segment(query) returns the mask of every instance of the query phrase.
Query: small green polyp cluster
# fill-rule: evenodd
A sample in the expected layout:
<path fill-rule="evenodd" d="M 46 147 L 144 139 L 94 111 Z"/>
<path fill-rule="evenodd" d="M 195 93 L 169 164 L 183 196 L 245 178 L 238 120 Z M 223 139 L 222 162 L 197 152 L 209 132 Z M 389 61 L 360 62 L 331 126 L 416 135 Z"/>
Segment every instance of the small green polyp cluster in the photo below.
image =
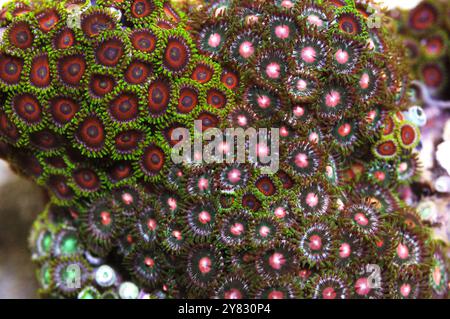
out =
<path fill-rule="evenodd" d="M 414 149 L 421 135 L 416 126 L 405 119 L 407 79 L 401 48 L 384 27 L 375 30 L 368 25 L 369 6 L 353 1 L 316 2 L 303 1 L 216 1 L 197 12 L 192 7 L 188 16 L 173 9 L 168 1 L 149 0 L 84 2 L 71 0 L 60 2 L 48 1 L 39 9 L 31 3 L 11 2 L 0 16 L 5 32 L 0 48 L 1 59 L 0 155 L 7 158 L 18 172 L 30 176 L 49 191 L 52 200 L 36 222 L 30 238 L 33 259 L 40 267 L 41 296 L 51 297 L 106 298 L 191 298 L 208 297 L 231 298 L 322 298 L 445 297 L 448 290 L 430 284 L 432 260 L 445 258 L 416 213 L 399 198 L 397 187 L 416 180 L 419 168 Z M 259 161 L 243 163 L 171 163 L 169 154 L 178 141 L 171 137 L 172 130 L 183 126 L 193 132 L 195 119 L 206 128 L 279 128 L 279 171 L 267 175 Z M 383 269 L 380 286 L 367 289 L 367 265 L 377 265 Z M 262 152 L 267 145 L 256 145 L 256 151 Z"/>

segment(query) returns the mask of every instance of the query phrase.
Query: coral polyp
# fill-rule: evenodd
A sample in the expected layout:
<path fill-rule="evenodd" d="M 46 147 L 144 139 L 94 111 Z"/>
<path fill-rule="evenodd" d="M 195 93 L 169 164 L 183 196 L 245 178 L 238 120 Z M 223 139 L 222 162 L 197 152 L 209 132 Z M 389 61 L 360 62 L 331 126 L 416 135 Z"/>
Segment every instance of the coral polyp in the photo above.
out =
<path fill-rule="evenodd" d="M 420 138 L 420 130 L 401 115 L 409 105 L 404 95 L 409 84 L 403 49 L 386 26 L 372 28 L 368 16 L 371 4 L 358 1 L 246 1 L 224 0 L 174 9 L 169 1 L 156 0 L 38 1 L 19 0 L 7 3 L 0 19 L 0 27 L 5 30 L 0 40 L 0 154 L 19 173 L 32 179 L 48 192 L 50 201 L 35 223 L 29 240 L 43 297 L 114 298 L 360 298 L 447 297 L 448 291 L 448 264 L 444 256 L 444 244 L 434 241 L 424 223 L 405 222 L 414 220 L 414 210 L 399 198 L 397 186 L 413 182 L 421 169 L 415 150 Z M 173 152 L 180 143 L 190 142 L 200 134 L 231 128 L 247 129 L 272 128 L 266 142 L 254 145 L 245 139 L 245 154 L 277 156 L 279 167 L 268 174 L 263 159 L 249 156 L 249 162 L 210 162 L 194 149 L 191 158 L 175 163 Z M 374 266 L 382 269 L 374 287 L 368 278 Z M 231 155 L 231 145 L 221 142 L 219 155 Z M 176 135 L 177 128 L 185 128 L 190 135 Z M 267 145 L 278 141 L 279 149 L 273 150 Z M 419 29 L 426 22 L 419 18 Z M 29 10 L 17 13 L 25 5 Z"/>

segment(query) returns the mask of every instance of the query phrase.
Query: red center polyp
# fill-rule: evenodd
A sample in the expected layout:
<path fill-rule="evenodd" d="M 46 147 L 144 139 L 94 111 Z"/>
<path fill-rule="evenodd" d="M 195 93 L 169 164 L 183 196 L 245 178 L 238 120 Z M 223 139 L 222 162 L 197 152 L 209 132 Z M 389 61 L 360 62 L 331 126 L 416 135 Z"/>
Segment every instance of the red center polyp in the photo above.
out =
<path fill-rule="evenodd" d="M 322 295 L 324 299 L 335 299 L 337 294 L 336 293 L 335 289 L 332 287 L 327 287 L 323 290 Z"/>
<path fill-rule="evenodd" d="M 295 158 L 295 162 L 296 166 L 300 168 L 304 168 L 308 167 L 309 163 L 307 155 L 303 153 L 298 153 Z"/>
<path fill-rule="evenodd" d="M 271 267 L 272 268 L 276 270 L 280 270 L 284 265 L 286 262 L 286 260 L 283 254 L 276 252 L 270 256 L 269 259 L 269 264 Z"/>
<path fill-rule="evenodd" d="M 155 219 L 149 219 L 147 223 L 147 226 L 149 230 L 154 231 L 156 230 L 157 224 L 157 223 Z"/>
<path fill-rule="evenodd" d="M 200 213 L 198 217 L 199 222 L 203 224 L 206 224 L 210 222 L 211 220 L 211 216 L 207 211 L 204 211 L 200 212 Z"/>
<path fill-rule="evenodd" d="M 243 41 L 239 47 L 239 55 L 246 59 L 252 56 L 253 55 L 255 50 L 253 44 L 249 41 Z"/>
<path fill-rule="evenodd" d="M 354 219 L 356 223 L 362 226 L 367 226 L 369 222 L 368 218 L 362 213 L 357 213 L 356 215 L 355 213 Z"/>
<path fill-rule="evenodd" d="M 399 243 L 399 245 L 397 247 L 397 255 L 398 255 L 400 259 L 407 259 L 409 256 L 409 250 L 407 246 L 401 243 Z"/>
<path fill-rule="evenodd" d="M 307 63 L 312 63 L 316 61 L 316 51 L 313 47 L 309 46 L 307 47 L 306 47 L 301 50 L 301 59 Z"/>
<path fill-rule="evenodd" d="M 380 181 L 384 181 L 386 177 L 385 173 L 381 171 L 376 171 L 374 174 L 375 178 Z"/>
<path fill-rule="evenodd" d="M 133 244 L 133 237 L 131 235 L 127 235 L 126 238 L 127 242 L 131 244 L 132 242 Z"/>
<path fill-rule="evenodd" d="M 211 34 L 208 40 L 208 45 L 213 48 L 217 48 L 220 45 L 221 41 L 221 35 L 218 33 L 215 33 Z"/>
<path fill-rule="evenodd" d="M 198 264 L 198 268 L 199 270 L 202 274 L 206 274 L 210 272 L 212 268 L 212 262 L 210 258 L 208 257 L 203 257 L 199 260 Z"/>
<path fill-rule="evenodd" d="M 279 38 L 284 40 L 284 39 L 288 38 L 290 33 L 290 29 L 289 26 L 285 25 L 280 25 L 275 27 L 275 35 Z"/>
<path fill-rule="evenodd" d="M 360 278 L 356 281 L 355 285 L 355 289 L 357 294 L 360 295 L 366 295 L 370 292 L 371 288 L 370 289 L 369 283 L 367 278 Z"/>
<path fill-rule="evenodd" d="M 340 64 L 344 64 L 347 63 L 349 59 L 349 55 L 347 51 L 340 49 L 335 53 L 335 57 L 336 61 Z"/>
<path fill-rule="evenodd" d="M 325 103 L 327 107 L 331 107 L 333 108 L 337 106 L 340 102 L 341 100 L 341 96 L 339 92 L 335 90 L 331 90 L 326 96 L 325 99 Z"/>
<path fill-rule="evenodd" d="M 109 212 L 105 211 L 104 211 L 100 213 L 101 221 L 101 223 L 105 226 L 109 226 L 111 223 L 111 216 Z"/>
<path fill-rule="evenodd" d="M 150 258 L 151 257 L 146 257 L 144 261 L 144 262 L 146 265 L 147 266 L 151 268 L 153 268 L 155 264 L 155 263 L 154 259 Z"/>
<path fill-rule="evenodd" d="M 316 235 L 312 235 L 309 239 L 309 248 L 312 250 L 320 250 L 322 247 L 322 240 L 320 236 Z"/>
<path fill-rule="evenodd" d="M 278 79 L 280 76 L 280 66 L 279 64 L 275 62 L 272 62 L 268 64 L 266 68 L 266 73 L 269 78 L 274 79 Z"/>
<path fill-rule="evenodd" d="M 351 132 L 351 125 L 347 123 L 345 123 L 338 128 L 338 132 L 340 136 L 344 137 L 348 136 Z"/>

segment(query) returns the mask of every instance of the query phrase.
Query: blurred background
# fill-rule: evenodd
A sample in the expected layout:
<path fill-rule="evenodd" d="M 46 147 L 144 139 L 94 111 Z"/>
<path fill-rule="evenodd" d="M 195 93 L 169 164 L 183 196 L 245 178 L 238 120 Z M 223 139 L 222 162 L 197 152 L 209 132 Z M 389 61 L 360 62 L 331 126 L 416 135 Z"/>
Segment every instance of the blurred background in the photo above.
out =
<path fill-rule="evenodd" d="M 35 280 L 34 267 L 31 262 L 27 242 L 30 227 L 37 214 L 43 209 L 44 201 L 44 194 L 38 187 L 27 181 L 14 175 L 6 163 L 0 160 L 0 298 L 36 298 L 35 290 L 37 286 Z M 419 205 L 421 216 L 431 221 L 435 226 L 435 236 L 447 240 L 450 236 L 449 218 L 450 214 L 450 119 L 450 111 L 444 111 L 439 107 L 429 105 L 424 108 L 428 118 L 428 124 L 422 128 L 423 135 L 421 149 L 421 159 L 424 166 L 424 176 L 419 197 Z M 416 6 L 421 0 L 385 0 L 378 3 L 391 9 L 395 8 L 410 9 Z M 0 0 L 0 7 L 7 1 Z M 409 194 L 404 194 L 407 199 Z"/>

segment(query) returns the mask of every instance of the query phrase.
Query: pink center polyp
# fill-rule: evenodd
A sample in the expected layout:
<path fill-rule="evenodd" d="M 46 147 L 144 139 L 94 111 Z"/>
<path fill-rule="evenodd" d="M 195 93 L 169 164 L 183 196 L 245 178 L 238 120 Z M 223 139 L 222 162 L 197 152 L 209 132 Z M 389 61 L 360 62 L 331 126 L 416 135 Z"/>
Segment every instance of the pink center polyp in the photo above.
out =
<path fill-rule="evenodd" d="M 441 270 L 439 266 L 435 266 L 432 274 L 434 283 L 437 285 L 439 285 L 441 284 L 441 280 L 442 276 Z"/>
<path fill-rule="evenodd" d="M 177 208 L 177 200 L 174 198 L 169 198 L 167 201 L 167 203 L 169 207 L 170 210 L 173 211 Z"/>
<path fill-rule="evenodd" d="M 266 73 L 269 78 L 274 79 L 278 79 L 280 76 L 280 66 L 279 64 L 275 62 L 272 62 L 268 64 L 266 68 Z"/>
<path fill-rule="evenodd" d="M 309 164 L 308 157 L 307 155 L 303 153 L 300 153 L 296 155 L 295 159 L 295 163 L 297 167 L 302 168 L 307 168 Z"/>
<path fill-rule="evenodd" d="M 244 227 L 242 223 L 236 223 L 231 226 L 230 231 L 233 235 L 238 236 L 242 235 L 244 231 Z"/>
<path fill-rule="evenodd" d="M 315 132 L 313 132 L 309 134 L 308 139 L 311 143 L 317 144 L 317 143 L 319 140 L 319 135 Z"/>
<path fill-rule="evenodd" d="M 367 89 L 369 87 L 370 79 L 369 75 L 366 73 L 364 73 L 361 77 L 359 83 L 360 87 L 363 89 Z"/>
<path fill-rule="evenodd" d="M 276 290 L 272 291 L 268 294 L 268 299 L 283 299 L 284 297 L 284 296 L 283 292 L 279 291 L 274 291 Z"/>
<path fill-rule="evenodd" d="M 351 246 L 347 243 L 342 243 L 339 249 L 339 256 L 342 258 L 348 258 L 350 256 L 351 252 Z"/>
<path fill-rule="evenodd" d="M 307 87 L 307 82 L 305 80 L 301 79 L 299 79 L 296 84 L 296 86 L 297 90 L 302 91 L 304 91 Z"/>
<path fill-rule="evenodd" d="M 309 23 L 318 27 L 322 27 L 323 25 L 323 20 L 319 17 L 316 15 L 312 14 L 307 17 L 308 24 Z"/>
<path fill-rule="evenodd" d="M 266 236 L 267 238 L 270 233 L 270 228 L 266 226 L 261 226 L 263 227 L 260 227 L 259 231 L 259 235 L 264 238 L 265 238 Z"/>
<path fill-rule="evenodd" d="M 355 213 L 354 219 L 356 223 L 362 226 L 367 226 L 369 222 L 368 218 L 362 213 L 357 213 L 356 215 Z"/>
<path fill-rule="evenodd" d="M 258 106 L 264 109 L 269 107 L 270 105 L 270 98 L 268 96 L 264 95 L 259 95 L 257 99 Z"/>
<path fill-rule="evenodd" d="M 280 270 L 284 265 L 286 262 L 286 260 L 283 254 L 275 252 L 275 253 L 270 256 L 269 259 L 269 264 L 271 267 L 272 268 L 276 270 Z"/>
<path fill-rule="evenodd" d="M 368 295 L 371 289 L 367 278 L 360 278 L 356 281 L 355 285 L 355 289 L 358 295 Z"/>
<path fill-rule="evenodd" d="M 239 47 L 239 52 L 240 56 L 246 59 L 252 56 L 253 55 L 255 50 L 253 44 L 249 41 L 243 41 Z"/>
<path fill-rule="evenodd" d="M 280 25 L 275 27 L 275 35 L 279 38 L 284 40 L 284 39 L 288 38 L 290 33 L 290 29 L 289 26 L 285 25 Z"/>
<path fill-rule="evenodd" d="M 349 60 L 349 54 L 345 50 L 339 49 L 335 54 L 335 58 L 338 63 L 341 64 L 346 64 Z"/>
<path fill-rule="evenodd" d="M 210 222 L 211 220 L 211 216 L 208 211 L 204 211 L 200 212 L 200 213 L 198 217 L 199 222 L 203 224 L 206 224 Z"/>
<path fill-rule="evenodd" d="M 293 112 L 296 117 L 300 117 L 304 115 L 304 108 L 300 106 L 295 106 L 293 110 Z"/>
<path fill-rule="evenodd" d="M 176 230 L 172 231 L 172 233 L 173 237 L 177 239 L 178 241 L 182 240 L 182 235 L 180 231 Z"/>
<path fill-rule="evenodd" d="M 204 178 L 200 178 L 198 182 L 198 186 L 199 190 L 202 190 L 203 191 L 208 189 L 209 187 L 209 183 L 208 179 Z"/>
<path fill-rule="evenodd" d="M 225 299 L 242 299 L 242 293 L 237 289 L 233 288 L 228 291 L 226 291 L 224 295 Z"/>
<path fill-rule="evenodd" d="M 132 195 L 128 193 L 124 193 L 123 195 L 122 193 L 122 201 L 127 205 L 128 205 L 132 204 L 134 200 Z"/>
<path fill-rule="evenodd" d="M 325 99 L 325 103 L 327 107 L 335 108 L 341 101 L 341 96 L 339 92 L 335 90 L 331 90 L 326 96 Z"/>
<path fill-rule="evenodd" d="M 284 0 L 281 2 L 281 6 L 287 9 L 291 9 L 294 5 L 292 1 L 288 0 Z"/>
<path fill-rule="evenodd" d="M 203 274 L 209 273 L 211 271 L 212 265 L 211 259 L 208 257 L 203 257 L 199 260 L 198 265 L 198 267 L 199 271 Z"/>
<path fill-rule="evenodd" d="M 283 127 L 280 127 L 280 136 L 285 137 L 287 137 L 289 135 L 289 131 L 285 126 L 281 126 Z"/>
<path fill-rule="evenodd" d="M 241 179 L 241 172 L 237 169 L 232 169 L 232 170 L 228 172 L 227 176 L 229 181 L 234 184 L 239 182 Z"/>
<path fill-rule="evenodd" d="M 242 126 L 246 126 L 248 122 L 247 117 L 244 115 L 239 115 L 238 117 L 237 115 L 237 120 L 239 125 Z"/>
<path fill-rule="evenodd" d="M 407 259 L 409 256 L 409 250 L 407 246 L 402 244 L 403 243 L 399 243 L 399 245 L 397 247 L 397 255 L 398 255 L 400 259 Z"/>
<path fill-rule="evenodd" d="M 309 248 L 312 250 L 320 250 L 322 247 L 322 240 L 320 236 L 316 235 L 312 235 L 309 239 Z"/>
<path fill-rule="evenodd" d="M 286 215 L 286 211 L 283 207 L 279 207 L 275 209 L 274 213 L 276 217 L 280 218 L 284 218 Z"/>
<path fill-rule="evenodd" d="M 400 288 L 400 292 L 403 297 L 408 297 L 411 291 L 411 285 L 407 283 L 403 284 L 402 284 Z"/>
<path fill-rule="evenodd" d="M 316 60 L 316 51 L 313 47 L 309 46 L 307 47 L 306 47 L 301 50 L 301 58 L 304 62 L 309 63 L 314 63 Z"/>
<path fill-rule="evenodd" d="M 328 287 L 324 289 L 322 293 L 324 299 L 335 299 L 337 294 L 333 287 Z"/>
<path fill-rule="evenodd" d="M 213 48 L 217 48 L 220 45 L 221 41 L 221 35 L 218 33 L 215 33 L 211 34 L 208 40 L 208 45 Z"/>
<path fill-rule="evenodd" d="M 308 206 L 313 207 L 317 206 L 319 199 L 318 200 L 318 195 L 314 193 L 308 193 L 306 197 L 306 202 Z"/>

